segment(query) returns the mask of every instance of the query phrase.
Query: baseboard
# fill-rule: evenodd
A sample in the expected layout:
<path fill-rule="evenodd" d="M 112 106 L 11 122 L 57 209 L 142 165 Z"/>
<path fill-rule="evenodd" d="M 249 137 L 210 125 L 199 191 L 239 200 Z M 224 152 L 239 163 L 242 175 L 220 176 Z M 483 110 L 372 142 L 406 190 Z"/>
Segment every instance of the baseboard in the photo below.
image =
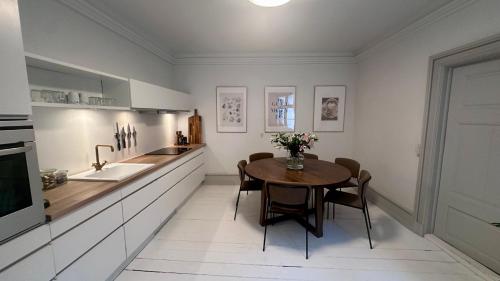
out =
<path fill-rule="evenodd" d="M 432 234 L 426 234 L 424 237 L 433 243 L 440 248 L 458 262 L 466 267 L 477 275 L 481 278 L 488 281 L 500 281 L 500 276 L 483 265 L 468 256 L 444 241 Z"/>
<path fill-rule="evenodd" d="M 210 174 L 206 174 L 204 184 L 207 185 L 239 185 L 240 183 L 239 176 L 237 175 L 226 175 Z"/>
<path fill-rule="evenodd" d="M 406 227 L 419 235 L 423 236 L 423 226 L 416 221 L 412 213 L 409 212 L 391 201 L 371 188 L 368 188 L 367 193 L 367 200 L 376 205 L 385 212 Z"/>

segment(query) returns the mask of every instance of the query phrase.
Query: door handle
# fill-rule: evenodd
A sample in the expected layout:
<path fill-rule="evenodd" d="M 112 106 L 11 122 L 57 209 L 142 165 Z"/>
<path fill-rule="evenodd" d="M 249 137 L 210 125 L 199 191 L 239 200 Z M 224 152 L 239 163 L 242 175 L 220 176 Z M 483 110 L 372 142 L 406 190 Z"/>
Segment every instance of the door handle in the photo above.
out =
<path fill-rule="evenodd" d="M 0 156 L 5 156 L 15 154 L 24 153 L 31 150 L 33 146 L 29 145 L 28 146 L 16 148 L 12 148 L 8 149 L 0 150 Z"/>

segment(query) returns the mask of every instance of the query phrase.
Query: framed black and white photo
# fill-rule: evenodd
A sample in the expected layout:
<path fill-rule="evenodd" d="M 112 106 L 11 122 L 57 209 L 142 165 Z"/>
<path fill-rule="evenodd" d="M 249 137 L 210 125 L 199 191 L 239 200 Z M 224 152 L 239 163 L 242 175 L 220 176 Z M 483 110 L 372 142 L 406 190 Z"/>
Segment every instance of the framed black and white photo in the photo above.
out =
<path fill-rule="evenodd" d="M 247 88 L 244 87 L 221 86 L 216 88 L 217 119 L 217 132 L 226 133 L 247 133 Z"/>
<path fill-rule="evenodd" d="M 346 86 L 314 86 L 314 93 L 315 97 L 314 102 L 314 131 L 319 132 L 338 132 L 344 130 L 345 100 L 346 98 Z"/>
<path fill-rule="evenodd" d="M 296 88 L 293 86 L 281 86 L 277 87 L 265 87 L 265 132 L 293 132 L 295 129 L 295 107 L 296 103 L 295 96 Z"/>

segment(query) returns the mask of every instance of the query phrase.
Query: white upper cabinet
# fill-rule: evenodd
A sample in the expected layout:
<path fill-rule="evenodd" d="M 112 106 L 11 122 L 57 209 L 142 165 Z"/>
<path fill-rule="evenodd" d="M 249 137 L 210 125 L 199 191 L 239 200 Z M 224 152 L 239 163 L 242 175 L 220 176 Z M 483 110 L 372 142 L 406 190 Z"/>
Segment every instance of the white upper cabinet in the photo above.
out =
<path fill-rule="evenodd" d="M 148 83 L 132 79 L 130 79 L 131 107 L 135 109 L 146 109 L 180 111 L 188 111 L 192 109 L 192 104 L 190 95 L 185 93 L 173 90 Z"/>
<path fill-rule="evenodd" d="M 19 14 L 18 5 L 17 0 L 2 0 L 0 3 L 0 68 L 0 116 L 23 115 L 31 115 L 31 109 L 26 68 L 24 54 Z"/>

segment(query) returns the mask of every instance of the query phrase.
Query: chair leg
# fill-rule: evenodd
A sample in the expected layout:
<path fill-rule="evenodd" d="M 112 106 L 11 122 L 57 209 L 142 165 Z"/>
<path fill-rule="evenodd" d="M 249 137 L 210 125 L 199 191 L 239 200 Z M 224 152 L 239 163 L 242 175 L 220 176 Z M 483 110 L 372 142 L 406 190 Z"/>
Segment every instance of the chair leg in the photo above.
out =
<path fill-rule="evenodd" d="M 325 203 L 327 204 L 327 212 L 326 210 L 327 214 L 327 221 L 329 219 L 329 215 L 330 203 L 329 202 Z"/>
<path fill-rule="evenodd" d="M 247 194 L 248 196 L 249 192 L 247 189 Z"/>
<path fill-rule="evenodd" d="M 238 208 L 240 196 L 240 192 L 242 191 L 239 191 L 238 194 L 236 205 L 234 217 L 234 221 L 236 218 L 236 216 Z"/>
<path fill-rule="evenodd" d="M 366 212 L 364 208 L 363 209 L 363 213 L 366 227 L 369 241 L 370 247 L 370 249 L 373 249 L 372 244 L 370 232 L 370 229 L 368 223 Z"/>
<path fill-rule="evenodd" d="M 365 205 L 368 221 L 370 230 L 371 228 L 372 230 L 372 226 L 369 212 L 367 203 L 365 201 Z"/>
<path fill-rule="evenodd" d="M 308 230 L 309 229 L 305 228 L 306 234 L 306 259 L 308 259 Z M 308 215 L 306 214 L 305 218 L 307 223 L 308 223 Z"/>
<path fill-rule="evenodd" d="M 265 251 L 266 239 L 267 234 L 267 230 L 268 222 L 267 224 L 268 218 L 268 212 L 266 212 L 265 219 L 265 228 L 264 232 L 263 247 L 263 251 Z"/>
<path fill-rule="evenodd" d="M 335 218 L 335 203 L 332 203 L 332 220 L 336 219 Z"/>

